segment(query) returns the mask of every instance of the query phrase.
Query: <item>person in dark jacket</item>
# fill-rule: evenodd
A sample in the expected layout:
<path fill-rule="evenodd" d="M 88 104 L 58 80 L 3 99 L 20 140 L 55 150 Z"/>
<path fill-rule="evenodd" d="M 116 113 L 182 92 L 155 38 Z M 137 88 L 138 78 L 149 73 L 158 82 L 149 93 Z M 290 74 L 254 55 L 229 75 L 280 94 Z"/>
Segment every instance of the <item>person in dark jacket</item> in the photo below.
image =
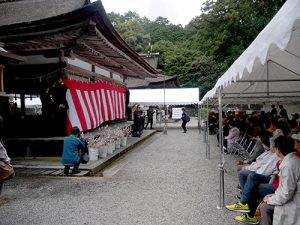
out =
<path fill-rule="evenodd" d="M 76 127 L 72 127 L 70 136 L 64 138 L 63 150 L 62 159 L 61 161 L 64 166 L 64 173 L 65 175 L 69 175 L 70 166 L 74 165 L 72 172 L 72 174 L 76 174 L 80 172 L 78 169 L 80 164 L 82 150 L 83 152 L 85 148 L 86 150 L 86 143 L 81 137 L 81 133 L 79 128 L 75 126 Z"/>
<path fill-rule="evenodd" d="M 66 97 L 66 94 L 68 89 L 66 85 L 60 77 L 55 83 L 51 91 L 51 92 L 53 99 L 53 100 L 54 122 L 56 135 L 60 136 L 64 136 L 66 133 L 66 125 L 67 111 L 69 108 Z"/>
<path fill-rule="evenodd" d="M 153 129 L 153 117 L 154 111 L 152 106 L 151 105 L 147 111 L 147 123 L 145 127 L 145 130 L 150 122 L 150 129 Z"/>
<path fill-rule="evenodd" d="M 187 122 L 187 116 L 186 112 L 184 108 L 182 108 L 182 118 L 181 116 L 182 121 L 182 125 L 181 126 L 184 131 L 182 132 L 185 133 L 187 132 L 186 126 Z"/>
<path fill-rule="evenodd" d="M 271 114 L 273 118 L 277 116 L 277 110 L 274 104 L 271 105 L 272 110 L 271 108 Z"/>
<path fill-rule="evenodd" d="M 288 117 L 287 110 L 282 106 L 284 105 L 279 105 L 279 109 L 280 109 L 279 115 L 280 115 L 287 119 L 288 121 L 289 118 Z"/>
<path fill-rule="evenodd" d="M 134 112 L 134 117 L 133 132 L 133 136 L 136 137 L 140 137 L 142 133 L 143 128 L 142 113 L 142 109 L 141 111 L 139 104 L 138 106 L 137 104 L 136 109 Z"/>

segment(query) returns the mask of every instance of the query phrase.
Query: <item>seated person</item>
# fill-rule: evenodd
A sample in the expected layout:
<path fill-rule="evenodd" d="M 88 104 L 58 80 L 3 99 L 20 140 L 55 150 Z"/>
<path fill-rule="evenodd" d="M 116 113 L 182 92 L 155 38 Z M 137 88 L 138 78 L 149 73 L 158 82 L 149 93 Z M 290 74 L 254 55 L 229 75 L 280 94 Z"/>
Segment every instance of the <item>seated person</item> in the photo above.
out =
<path fill-rule="evenodd" d="M 1 194 L 4 181 L 8 180 L 14 177 L 14 171 L 10 163 L 10 159 L 11 160 L 7 153 L 7 151 L 1 142 L 0 143 L 0 160 L 1 162 L 6 164 L 10 166 L 11 166 L 11 174 L 7 173 L 2 173 L 2 167 L 0 167 L 1 174 L 0 179 L 0 196 Z"/>
<path fill-rule="evenodd" d="M 240 137 L 240 130 L 238 129 L 234 120 L 229 120 L 229 122 L 228 123 L 230 128 L 228 136 L 225 136 L 225 138 L 227 141 L 228 151 L 230 152 L 231 149 L 233 144 L 238 142 Z"/>
<path fill-rule="evenodd" d="M 245 184 L 247 180 L 248 175 L 252 173 L 255 173 L 263 175 L 268 176 L 272 175 L 276 170 L 276 163 L 277 163 L 279 159 L 275 152 L 275 148 L 271 148 L 273 149 L 266 149 L 264 153 L 257 157 L 256 161 L 252 163 L 249 165 L 244 166 L 238 173 L 239 181 L 241 188 L 243 189 Z"/>
<path fill-rule="evenodd" d="M 237 161 L 237 170 L 240 171 L 243 167 L 247 166 L 252 163 L 256 161 L 257 157 L 259 156 L 267 150 L 269 149 L 270 145 L 269 139 L 272 135 L 269 131 L 265 130 L 262 130 L 256 138 L 256 143 L 252 153 L 251 153 L 250 157 L 246 160 L 241 160 Z"/>
<path fill-rule="evenodd" d="M 290 138 L 285 138 L 291 140 L 291 144 L 282 143 L 276 148 L 276 152 L 282 161 L 279 174 L 280 178 L 278 187 L 274 194 L 268 195 L 263 199 L 264 203 L 260 204 L 261 218 L 261 225 L 267 225 L 271 224 L 276 225 L 285 225 L 300 224 L 300 164 L 299 153 L 294 154 L 293 141 L 295 144 L 295 148 L 300 149 L 300 134 L 295 134 Z"/>
<path fill-rule="evenodd" d="M 80 164 L 81 156 L 81 152 L 86 149 L 86 145 L 85 141 L 81 138 L 81 133 L 79 128 L 75 126 L 71 129 L 71 133 L 70 136 L 64 138 L 63 150 L 62 159 L 61 161 L 64 166 L 64 173 L 65 175 L 69 175 L 69 170 L 71 165 L 73 165 L 74 166 L 72 172 L 72 174 L 76 174 L 80 172 L 78 169 Z"/>
<path fill-rule="evenodd" d="M 240 201 L 235 204 L 226 206 L 227 209 L 233 211 L 247 213 L 242 216 L 238 216 L 234 219 L 240 222 L 247 222 L 253 224 L 255 224 L 259 222 L 257 217 L 255 217 L 255 213 L 256 209 L 259 204 L 259 199 L 263 198 L 265 195 L 270 194 L 275 192 L 278 187 L 279 183 L 279 178 L 278 174 L 277 174 L 273 183 L 269 183 L 271 178 L 272 177 L 254 173 L 248 175 L 240 200 Z M 281 136 L 275 139 L 275 146 L 277 147 L 289 145 L 292 147 L 291 141 L 285 137 Z M 276 164 L 279 171 L 281 161 L 280 159 Z"/>

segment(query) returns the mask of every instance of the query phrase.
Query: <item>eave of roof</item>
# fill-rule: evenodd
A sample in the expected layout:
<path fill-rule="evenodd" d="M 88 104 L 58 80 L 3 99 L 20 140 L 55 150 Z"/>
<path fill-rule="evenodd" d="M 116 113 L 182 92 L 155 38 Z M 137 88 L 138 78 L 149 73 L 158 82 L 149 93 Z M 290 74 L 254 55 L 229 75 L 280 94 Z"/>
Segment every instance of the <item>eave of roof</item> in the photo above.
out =
<path fill-rule="evenodd" d="M 9 61 L 15 61 L 22 62 L 26 61 L 26 58 L 25 57 L 14 54 L 8 52 L 2 51 L 0 51 L 0 59 L 3 58 L 8 60 Z"/>
<path fill-rule="evenodd" d="M 111 70 L 123 75 L 142 78 L 149 77 L 155 77 L 158 72 L 153 68 L 128 46 L 117 33 L 108 19 L 100 0 L 68 13 L 34 21 L 15 24 L 0 27 L 0 40 L 6 43 L 6 48 L 14 51 L 18 54 L 34 54 L 34 52 L 41 51 L 67 49 L 75 46 L 75 53 L 84 57 L 91 61 L 109 68 Z M 95 33 L 91 37 L 95 38 L 93 44 L 90 43 L 91 31 Z M 106 54 L 103 54 L 103 47 L 107 50 Z M 95 21 L 94 26 L 90 21 Z M 41 44 L 45 46 L 40 49 Z M 101 58 L 100 53 L 105 56 Z"/>
<path fill-rule="evenodd" d="M 27 1 L 21 0 L 0 0 L 0 26 L 17 24 L 22 23 L 30 23 L 30 22 L 44 19 L 53 17 L 71 12 L 80 8 L 89 3 L 89 1 L 85 0 L 50 0 L 52 1 L 46 0 L 25 0 Z"/>

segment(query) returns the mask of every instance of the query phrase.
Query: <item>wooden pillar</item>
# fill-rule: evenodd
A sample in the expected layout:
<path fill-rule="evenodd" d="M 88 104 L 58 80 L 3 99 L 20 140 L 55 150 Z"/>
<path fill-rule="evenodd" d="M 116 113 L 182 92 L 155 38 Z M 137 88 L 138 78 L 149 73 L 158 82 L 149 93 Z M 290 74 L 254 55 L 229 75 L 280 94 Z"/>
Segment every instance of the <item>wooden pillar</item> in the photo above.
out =
<path fill-rule="evenodd" d="M 5 66 L 2 64 L 0 64 L 0 92 L 4 92 L 4 71 L 3 73 Z"/>
<path fill-rule="evenodd" d="M 21 115 L 24 116 L 25 116 L 25 93 L 24 95 L 23 90 L 20 95 L 20 99 L 21 109 Z"/>

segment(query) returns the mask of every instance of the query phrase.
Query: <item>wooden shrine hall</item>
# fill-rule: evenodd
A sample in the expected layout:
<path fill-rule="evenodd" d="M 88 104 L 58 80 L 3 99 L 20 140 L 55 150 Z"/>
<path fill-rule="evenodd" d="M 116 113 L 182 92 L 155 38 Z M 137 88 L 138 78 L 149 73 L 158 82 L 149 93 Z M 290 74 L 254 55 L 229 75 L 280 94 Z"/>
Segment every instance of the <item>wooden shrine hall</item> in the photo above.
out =
<path fill-rule="evenodd" d="M 7 137 L 48 137 L 55 136 L 55 133 L 44 132 L 47 128 L 42 115 L 26 115 L 26 98 L 39 97 L 46 87 L 50 87 L 59 79 L 90 83 L 101 82 L 112 84 L 116 88 L 126 88 L 126 78 L 137 79 L 144 79 L 148 77 L 156 77 L 160 73 L 152 67 L 127 45 L 115 30 L 108 19 L 102 3 L 98 1 L 92 3 L 88 0 L 12 0 L 0 2 L 0 41 L 6 53 L 19 56 L 23 60 L 7 62 L 3 71 L 4 94 L 20 99 L 20 106 L 15 115 L 10 115 L 9 109 L 3 109 L 4 124 L 4 132 Z M 102 122 L 120 119 L 115 117 L 109 118 L 105 121 L 97 120 L 96 127 Z M 116 93 L 120 101 L 122 97 Z"/>

